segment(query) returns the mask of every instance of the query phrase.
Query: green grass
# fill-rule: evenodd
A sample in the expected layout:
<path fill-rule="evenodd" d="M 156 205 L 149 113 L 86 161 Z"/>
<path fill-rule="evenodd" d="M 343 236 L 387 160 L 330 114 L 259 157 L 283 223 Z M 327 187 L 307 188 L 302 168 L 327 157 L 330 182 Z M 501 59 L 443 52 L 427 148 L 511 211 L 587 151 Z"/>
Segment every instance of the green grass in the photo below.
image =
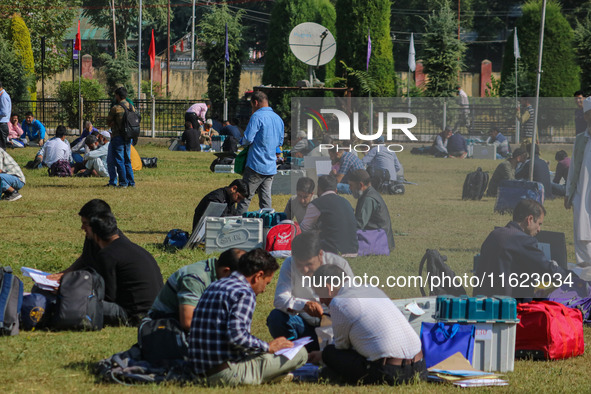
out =
<path fill-rule="evenodd" d="M 137 147 L 141 157 L 158 157 L 158 169 L 146 169 L 136 173 L 137 188 L 121 190 L 104 188 L 105 178 L 48 178 L 45 170 L 24 170 L 28 182 L 22 191 L 23 198 L 15 203 L 0 202 L 2 265 L 11 265 L 16 272 L 24 265 L 54 272 L 68 267 L 81 252 L 83 237 L 77 212 L 84 203 L 93 198 L 102 198 L 110 204 L 121 228 L 131 240 L 143 246 L 155 256 L 165 278 L 180 267 L 206 257 L 202 250 L 182 250 L 172 254 L 160 246 L 168 230 L 175 228 L 190 229 L 194 209 L 203 195 L 215 188 L 226 185 L 236 176 L 231 174 L 213 174 L 208 170 L 214 155 L 200 152 L 170 152 L 165 147 L 148 144 Z M 449 257 L 449 264 L 459 275 L 469 271 L 484 239 L 494 226 L 504 226 L 511 218 L 493 213 L 494 200 L 486 197 L 481 201 L 462 201 L 460 197 L 465 175 L 479 166 L 491 173 L 499 161 L 471 160 L 449 160 L 409 155 L 410 145 L 400 155 L 407 179 L 420 185 L 409 185 L 404 196 L 384 196 L 389 207 L 394 232 L 402 235 L 395 236 L 396 249 L 389 258 L 356 258 L 350 262 L 356 274 L 415 275 L 418 271 L 418 264 L 426 248 L 436 248 Z M 177 385 L 128 387 L 97 382 L 90 369 L 95 362 L 130 347 L 136 340 L 136 330 L 132 328 L 107 328 L 99 332 L 22 332 L 16 337 L 0 337 L 0 392 L 89 392 L 154 391 L 181 392 L 195 391 L 196 387 L 182 387 Z M 515 361 L 515 372 L 508 374 L 510 387 L 494 388 L 494 392 L 591 392 L 589 373 L 591 358 L 588 352 L 581 357 L 555 362 Z M 572 212 L 564 210 L 561 199 L 545 203 L 548 212 L 543 228 L 566 233 L 569 260 L 574 261 L 572 234 Z M 364 388 L 306 384 L 282 384 L 257 388 L 261 392 L 299 392 L 310 391 L 331 392 L 392 391 L 389 387 Z M 259 298 L 251 332 L 263 339 L 271 340 L 265 323 L 266 317 L 271 310 L 275 280 Z M 422 393 L 456 392 L 453 387 L 422 383 L 400 388 L 403 392 Z M 34 157 L 35 149 L 10 150 L 21 167 Z M 407 297 L 420 295 L 418 289 L 388 289 L 390 296 Z M 274 209 L 282 211 L 289 196 L 273 196 Z M 542 148 L 542 156 L 549 160 L 560 147 L 546 146 Z M 244 387 L 233 390 L 238 392 L 249 391 L 253 388 Z M 587 341 L 591 340 L 591 328 L 585 331 Z M 30 289 L 31 282 L 26 280 L 25 289 Z M 493 391 L 486 389 L 472 389 L 479 392 Z M 251 210 L 258 205 L 255 197 Z"/>

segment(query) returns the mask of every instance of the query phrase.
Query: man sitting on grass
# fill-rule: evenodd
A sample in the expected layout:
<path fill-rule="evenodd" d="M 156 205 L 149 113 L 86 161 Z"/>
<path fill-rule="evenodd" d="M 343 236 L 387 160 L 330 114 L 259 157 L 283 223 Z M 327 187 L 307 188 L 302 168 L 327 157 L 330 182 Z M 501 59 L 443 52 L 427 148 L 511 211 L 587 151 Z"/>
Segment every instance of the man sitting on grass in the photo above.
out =
<path fill-rule="evenodd" d="M 237 269 L 239 259 L 246 252 L 240 249 L 232 248 L 223 252 L 218 259 L 211 258 L 182 267 L 171 275 L 157 297 L 148 313 L 148 317 L 153 319 L 164 318 L 173 318 L 180 322 L 182 329 L 188 332 L 190 328 L 194 310 L 206 288 L 212 283 L 228 276 Z"/>
<path fill-rule="evenodd" d="M 44 166 L 50 168 L 55 163 L 59 161 L 66 161 L 69 163 L 73 162 L 70 145 L 68 141 L 65 139 L 66 135 L 66 129 L 62 124 L 56 128 L 55 137 L 46 142 L 38 152 L 35 159 L 35 162 L 42 162 Z"/>
<path fill-rule="evenodd" d="M 292 242 L 292 255 L 283 262 L 279 275 L 273 304 L 275 308 L 269 315 L 267 319 L 267 325 L 271 334 L 274 338 L 285 337 L 294 339 L 309 336 L 315 341 L 306 346 L 308 350 L 318 350 L 318 342 L 315 327 L 319 327 L 324 310 L 318 299 L 311 288 L 305 287 L 302 281 L 304 277 L 311 277 L 318 268 L 324 265 L 335 265 L 343 269 L 349 277 L 354 275 L 347 261 L 338 255 L 322 251 L 318 234 L 313 231 L 296 236 Z"/>
<path fill-rule="evenodd" d="M 354 170 L 349 177 L 349 183 L 353 196 L 358 200 L 355 211 L 355 216 L 357 220 L 357 228 L 361 230 L 376 230 L 381 229 L 385 231 L 388 242 L 388 247 L 390 250 L 394 249 L 394 241 L 390 215 L 386 204 L 381 195 L 372 187 L 369 173 L 365 170 Z"/>
<path fill-rule="evenodd" d="M 524 162 L 527 158 L 527 152 L 520 148 L 516 148 L 512 154 L 512 157 L 502 162 L 498 165 L 490 179 L 487 191 L 487 196 L 492 197 L 496 197 L 498 192 L 498 188 L 503 180 L 511 180 L 515 179 L 515 170 L 519 164 Z"/>
<path fill-rule="evenodd" d="M 312 200 L 316 198 L 314 195 L 315 184 L 313 179 L 306 177 L 302 177 L 298 179 L 296 186 L 296 196 L 292 196 L 288 201 L 284 210 L 288 220 L 297 220 L 298 223 L 301 223 L 305 215 L 307 207 Z"/>
<path fill-rule="evenodd" d="M 7 201 L 15 201 L 21 198 L 22 196 L 18 191 L 25 185 L 25 177 L 21 169 L 14 159 L 4 150 L 0 147 L 0 191 L 2 194 L 2 200 Z"/>
<path fill-rule="evenodd" d="M 196 208 L 193 219 L 192 228 L 194 232 L 201 218 L 205 212 L 210 202 L 226 204 L 226 208 L 221 216 L 236 216 L 236 205 L 244 199 L 249 194 L 248 185 L 243 179 L 236 179 L 227 187 L 217 189 L 204 196 Z"/>
<path fill-rule="evenodd" d="M 268 382 L 281 377 L 305 364 L 308 358 L 307 350 L 302 349 L 290 360 L 274 353 L 282 349 L 293 347 L 293 343 L 283 337 L 277 338 L 268 343 L 251 334 L 252 317 L 256 306 L 256 296 L 262 293 L 272 280 L 274 273 L 279 267 L 274 257 L 262 249 L 254 249 L 241 257 L 236 271 L 229 276 L 213 283 L 205 290 L 194 312 L 189 339 L 189 358 L 195 373 L 209 386 L 236 386 L 242 384 L 255 385 Z"/>
<path fill-rule="evenodd" d="M 336 265 L 324 265 L 315 272 L 313 284 L 320 301 L 330 307 L 335 344 L 327 345 L 322 352 L 310 352 L 309 362 L 318 363 L 322 360 L 326 366 L 319 375 L 330 380 L 343 381 L 351 385 L 367 384 L 380 384 L 397 385 L 411 382 L 416 377 L 426 381 L 427 374 L 426 365 L 421 349 L 421 341 L 405 317 L 381 289 L 373 287 L 362 287 L 352 286 L 352 282 L 345 279 L 345 272 Z"/>

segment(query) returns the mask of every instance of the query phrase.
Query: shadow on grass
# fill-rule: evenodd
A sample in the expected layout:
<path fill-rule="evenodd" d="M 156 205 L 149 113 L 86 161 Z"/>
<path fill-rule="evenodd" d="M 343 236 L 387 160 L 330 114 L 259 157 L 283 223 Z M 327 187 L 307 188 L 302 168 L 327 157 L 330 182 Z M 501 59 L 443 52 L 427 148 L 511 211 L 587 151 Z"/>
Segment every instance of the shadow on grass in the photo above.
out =
<path fill-rule="evenodd" d="M 180 249 L 172 246 L 166 245 L 165 245 L 162 243 L 152 243 L 148 245 L 158 250 L 169 253 L 173 254 L 177 253 Z"/>
<path fill-rule="evenodd" d="M 125 233 L 138 234 L 166 234 L 169 232 L 167 231 L 142 231 L 130 230 L 126 230 Z"/>
<path fill-rule="evenodd" d="M 64 184 L 38 184 L 33 187 L 38 188 L 85 188 L 89 186 L 87 185 L 65 184 Z"/>

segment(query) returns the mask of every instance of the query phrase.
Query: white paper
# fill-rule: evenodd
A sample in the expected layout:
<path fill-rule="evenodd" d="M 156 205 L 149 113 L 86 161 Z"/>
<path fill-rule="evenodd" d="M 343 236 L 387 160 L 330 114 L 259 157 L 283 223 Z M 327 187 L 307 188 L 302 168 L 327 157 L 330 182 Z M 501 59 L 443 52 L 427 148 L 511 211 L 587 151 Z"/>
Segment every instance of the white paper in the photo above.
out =
<path fill-rule="evenodd" d="M 293 341 L 294 346 L 291 348 L 284 348 L 274 353 L 277 355 L 281 355 L 285 357 L 290 360 L 292 360 L 301 349 L 307 344 L 313 342 L 311 338 L 309 337 L 304 337 Z"/>
<path fill-rule="evenodd" d="M 39 270 L 26 267 L 22 267 L 21 270 L 24 276 L 30 277 L 35 283 L 39 287 L 43 289 L 49 290 L 53 290 L 59 288 L 59 281 L 47 279 L 47 276 L 51 274 Z"/>
<path fill-rule="evenodd" d="M 316 171 L 318 176 L 324 175 L 328 175 L 330 172 L 332 167 L 331 162 L 330 160 L 319 160 L 315 162 L 316 166 Z"/>
<path fill-rule="evenodd" d="M 474 387 L 495 386 L 506 386 L 509 384 L 508 381 L 501 379 L 469 379 L 471 380 L 455 381 L 454 385 L 465 388 L 466 387 Z"/>
<path fill-rule="evenodd" d="M 426 313 L 423 309 L 422 310 L 414 300 L 412 303 L 406 305 L 405 308 L 413 314 L 413 315 L 420 316 Z"/>

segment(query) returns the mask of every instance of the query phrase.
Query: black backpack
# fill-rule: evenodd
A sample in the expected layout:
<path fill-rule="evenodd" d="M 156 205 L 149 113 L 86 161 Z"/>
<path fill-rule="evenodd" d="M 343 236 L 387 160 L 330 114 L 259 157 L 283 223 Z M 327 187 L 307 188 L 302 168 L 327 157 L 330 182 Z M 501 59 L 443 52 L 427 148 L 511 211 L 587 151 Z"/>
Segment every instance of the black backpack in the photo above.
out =
<path fill-rule="evenodd" d="M 178 320 L 173 318 L 161 318 L 159 319 L 144 319 L 140 325 L 138 331 L 138 345 L 141 350 L 142 358 L 155 365 L 164 365 L 173 360 L 184 360 L 188 355 L 188 339 Z"/>
<path fill-rule="evenodd" d="M 480 167 L 474 172 L 472 172 L 467 175 L 463 186 L 462 197 L 463 200 L 481 200 L 486 190 L 488 184 L 489 178 L 488 172 L 483 172 Z"/>
<path fill-rule="evenodd" d="M 66 273 L 62 278 L 57 298 L 57 303 L 55 311 L 51 319 L 50 327 L 54 329 L 73 330 L 101 330 L 103 327 L 103 306 L 102 302 L 104 298 L 105 288 L 104 280 L 98 273 L 91 269 L 70 272 Z"/>
<path fill-rule="evenodd" d="M 15 335 L 19 334 L 19 323 L 23 297 L 23 282 L 17 277 L 13 275 L 11 267 L 0 267 L 0 336 Z"/>
<path fill-rule="evenodd" d="M 133 141 L 137 141 L 140 135 L 140 126 L 141 116 L 137 112 L 127 109 L 123 104 L 118 104 L 123 108 L 125 112 L 122 118 L 122 136 L 125 142 Z"/>
<path fill-rule="evenodd" d="M 376 168 L 371 165 L 368 169 L 368 173 L 370 176 L 372 186 L 380 193 L 386 193 L 390 194 L 389 185 L 390 187 L 390 174 L 388 170 L 381 168 Z"/>
<path fill-rule="evenodd" d="M 426 284 L 430 289 L 430 296 L 447 295 L 457 296 L 466 295 L 466 292 L 463 286 L 457 287 L 451 285 L 456 274 L 446 263 L 448 257 L 440 255 L 436 249 L 427 249 L 420 263 L 419 270 L 419 276 L 422 277 L 423 269 L 426 263 L 426 271 L 430 279 Z M 431 288 L 432 278 L 436 276 L 441 279 L 441 285 L 435 288 Z M 427 295 L 423 286 L 421 286 L 420 290 L 423 297 Z M 444 277 L 449 279 L 442 280 Z"/>

